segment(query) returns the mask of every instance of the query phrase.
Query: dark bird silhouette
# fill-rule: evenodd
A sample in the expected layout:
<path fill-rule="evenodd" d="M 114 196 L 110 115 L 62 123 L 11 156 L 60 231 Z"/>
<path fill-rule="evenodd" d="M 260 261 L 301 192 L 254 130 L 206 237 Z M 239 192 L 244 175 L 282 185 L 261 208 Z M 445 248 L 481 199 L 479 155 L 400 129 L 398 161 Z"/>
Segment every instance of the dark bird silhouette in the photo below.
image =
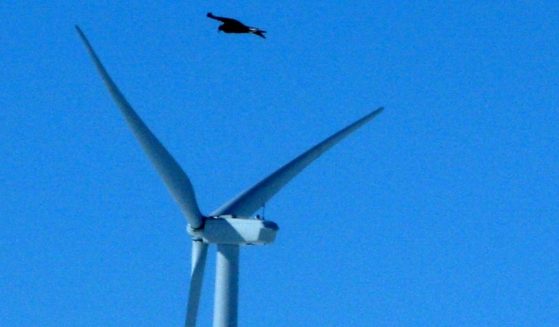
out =
<path fill-rule="evenodd" d="M 244 24 L 237 20 L 230 18 L 216 16 L 209 12 L 206 17 L 217 20 L 222 22 L 223 24 L 218 27 L 218 31 L 222 31 L 226 33 L 251 33 L 263 38 L 266 38 L 264 34 L 266 31 L 260 29 L 255 27 L 251 27 Z"/>

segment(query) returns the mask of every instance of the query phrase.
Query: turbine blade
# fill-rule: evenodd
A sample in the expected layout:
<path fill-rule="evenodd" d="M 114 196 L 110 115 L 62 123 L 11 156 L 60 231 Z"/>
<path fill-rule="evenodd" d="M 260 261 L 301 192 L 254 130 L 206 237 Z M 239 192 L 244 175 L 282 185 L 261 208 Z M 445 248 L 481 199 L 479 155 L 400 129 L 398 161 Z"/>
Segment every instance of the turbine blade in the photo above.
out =
<path fill-rule="evenodd" d="M 324 140 L 283 166 L 273 173 L 237 196 L 211 214 L 213 216 L 225 215 L 244 216 L 248 216 L 252 214 L 257 210 L 291 180 L 312 162 L 338 142 L 371 120 L 383 111 L 382 107 L 368 114 Z"/>
<path fill-rule="evenodd" d="M 199 306 L 199 303 L 203 281 L 204 269 L 207 256 L 208 244 L 198 240 L 192 240 L 192 261 L 190 285 L 189 291 L 185 327 L 196 327 L 197 314 Z"/>
<path fill-rule="evenodd" d="M 132 132 L 136 138 L 163 180 L 167 188 L 181 209 L 191 227 L 195 229 L 201 227 L 203 223 L 203 217 L 199 210 L 192 185 L 186 174 L 172 156 L 145 124 L 127 101 L 104 67 L 85 35 L 77 25 L 76 28 L 77 31 L 111 95 L 118 106 Z"/>

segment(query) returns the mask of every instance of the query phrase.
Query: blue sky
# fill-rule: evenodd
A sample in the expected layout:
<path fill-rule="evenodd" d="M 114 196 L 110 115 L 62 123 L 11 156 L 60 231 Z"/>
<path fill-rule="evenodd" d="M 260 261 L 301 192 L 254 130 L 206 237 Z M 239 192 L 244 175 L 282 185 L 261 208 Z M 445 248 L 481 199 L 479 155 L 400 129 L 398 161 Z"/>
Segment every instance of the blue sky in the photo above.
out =
<path fill-rule="evenodd" d="M 383 114 L 315 162 L 267 204 L 266 215 L 282 228 L 274 245 L 244 248 L 241 254 L 240 326 L 555 326 L 559 324 L 558 144 L 559 98 L 559 9 L 555 2 L 376 2 L 366 1 L 303 3 L 299 1 L 263 1 L 148 4 L 133 2 L 18 1 L 0 3 L 0 80 L 0 264 L 0 326 L 179 326 L 183 323 L 189 270 L 190 246 L 183 217 L 125 125 L 72 26 L 79 23 L 129 101 L 191 176 L 202 211 L 209 212 L 325 137 L 378 106 L 387 107 Z M 204 17 L 207 12 L 234 17 L 269 31 L 266 41 L 253 36 L 217 34 L 217 23 Z M 199 326 L 210 326 L 215 262 L 212 250 L 206 275 Z"/>

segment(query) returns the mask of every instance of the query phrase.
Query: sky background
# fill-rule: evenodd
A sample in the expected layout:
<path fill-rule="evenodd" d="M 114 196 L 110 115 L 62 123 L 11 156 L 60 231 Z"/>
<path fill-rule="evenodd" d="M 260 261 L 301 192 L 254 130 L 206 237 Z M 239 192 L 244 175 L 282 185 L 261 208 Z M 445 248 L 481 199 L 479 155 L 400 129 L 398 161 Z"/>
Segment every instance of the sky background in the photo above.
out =
<path fill-rule="evenodd" d="M 266 216 L 281 226 L 275 244 L 241 249 L 239 326 L 559 326 L 559 132 L 559 8 L 555 1 L 474 1 L 385 2 L 361 1 L 216 1 L 145 4 L 135 1 L 1 1 L 0 11 L 0 326 L 182 326 L 190 271 L 190 242 L 183 217 L 127 128 L 73 28 L 79 23 L 124 94 L 191 177 L 202 209 L 206 214 L 322 139 L 379 106 L 386 106 L 384 113 L 317 160 L 266 205 Z M 268 30 L 268 38 L 216 33 L 218 23 L 204 17 L 208 10 Z M 215 254 L 210 251 L 198 325 L 211 326 Z"/>

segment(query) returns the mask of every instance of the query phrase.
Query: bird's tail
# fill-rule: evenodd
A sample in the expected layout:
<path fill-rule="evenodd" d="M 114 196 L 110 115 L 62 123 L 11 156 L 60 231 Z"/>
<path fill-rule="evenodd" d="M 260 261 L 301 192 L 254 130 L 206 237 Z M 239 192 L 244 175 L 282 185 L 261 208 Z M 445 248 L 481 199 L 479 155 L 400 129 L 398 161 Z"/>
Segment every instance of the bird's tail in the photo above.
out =
<path fill-rule="evenodd" d="M 265 38 L 267 37 L 263 34 L 267 32 L 266 31 L 256 28 L 251 28 L 250 27 L 249 32 L 261 37 L 261 38 Z"/>

